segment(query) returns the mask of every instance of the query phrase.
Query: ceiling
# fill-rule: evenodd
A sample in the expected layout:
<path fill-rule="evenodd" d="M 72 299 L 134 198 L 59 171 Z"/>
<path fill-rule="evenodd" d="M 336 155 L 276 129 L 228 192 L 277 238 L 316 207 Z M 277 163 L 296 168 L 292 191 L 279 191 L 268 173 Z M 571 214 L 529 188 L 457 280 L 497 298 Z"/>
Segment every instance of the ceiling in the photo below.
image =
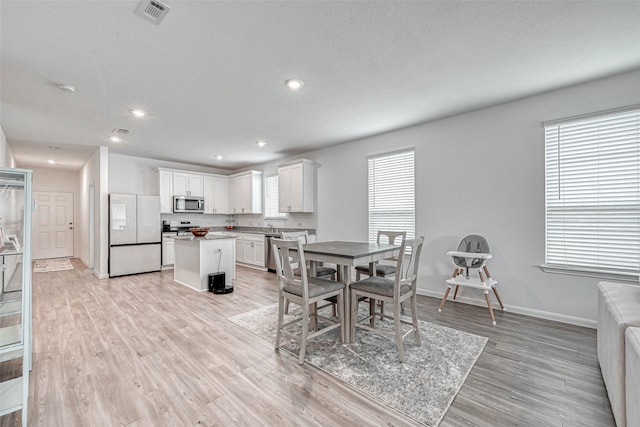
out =
<path fill-rule="evenodd" d="M 236 169 L 404 127 L 615 74 L 640 68 L 640 1 L 402 1 L 212 1 L 164 0 L 172 9 L 158 26 L 135 14 L 139 1 L 0 1 L 0 123 L 20 167 L 52 167 L 44 162 L 52 158 L 60 168 L 78 169 L 100 144 L 114 153 L 229 169 Z M 116 127 L 131 130 L 121 143 L 110 142 L 108 138 Z M 305 86 L 295 93 L 284 86 L 285 79 L 302 78 Z M 58 89 L 59 84 L 75 85 L 76 93 L 66 93 Z M 149 114 L 140 120 L 129 113 L 139 107 Z M 269 142 L 263 149 L 256 145 L 257 139 Z"/>

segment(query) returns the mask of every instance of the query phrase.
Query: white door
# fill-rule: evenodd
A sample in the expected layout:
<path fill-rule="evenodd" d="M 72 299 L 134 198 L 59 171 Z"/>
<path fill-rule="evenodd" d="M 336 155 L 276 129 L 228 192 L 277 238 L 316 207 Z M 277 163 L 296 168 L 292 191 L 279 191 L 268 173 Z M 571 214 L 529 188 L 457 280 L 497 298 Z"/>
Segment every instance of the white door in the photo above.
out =
<path fill-rule="evenodd" d="M 74 200 L 73 193 L 41 192 L 34 192 L 33 196 L 36 201 L 36 208 L 33 213 L 32 232 L 33 259 L 40 259 L 66 257 L 72 257 L 74 253 Z"/>

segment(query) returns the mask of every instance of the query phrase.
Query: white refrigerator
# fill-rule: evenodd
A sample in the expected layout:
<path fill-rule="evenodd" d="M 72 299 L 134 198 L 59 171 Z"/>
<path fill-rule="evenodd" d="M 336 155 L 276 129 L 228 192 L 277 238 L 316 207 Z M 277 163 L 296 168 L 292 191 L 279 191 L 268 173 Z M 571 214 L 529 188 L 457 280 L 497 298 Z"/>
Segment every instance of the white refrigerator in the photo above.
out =
<path fill-rule="evenodd" d="M 160 197 L 152 195 L 120 194 L 110 193 L 109 198 L 109 277 L 149 272 L 161 271 L 161 232 Z"/>

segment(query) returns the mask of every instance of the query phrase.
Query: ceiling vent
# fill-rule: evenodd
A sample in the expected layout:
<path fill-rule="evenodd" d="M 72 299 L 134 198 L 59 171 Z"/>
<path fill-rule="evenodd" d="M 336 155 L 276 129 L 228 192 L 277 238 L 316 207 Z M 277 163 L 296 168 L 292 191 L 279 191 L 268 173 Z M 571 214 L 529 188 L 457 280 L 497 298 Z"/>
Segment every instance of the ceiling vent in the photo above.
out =
<path fill-rule="evenodd" d="M 142 0 L 136 11 L 136 14 L 141 17 L 152 22 L 157 25 L 161 22 L 169 11 L 170 7 L 165 3 L 158 0 Z"/>
<path fill-rule="evenodd" d="M 117 127 L 112 130 L 112 134 L 121 135 L 125 135 L 129 133 L 130 131 L 127 129 Z"/>

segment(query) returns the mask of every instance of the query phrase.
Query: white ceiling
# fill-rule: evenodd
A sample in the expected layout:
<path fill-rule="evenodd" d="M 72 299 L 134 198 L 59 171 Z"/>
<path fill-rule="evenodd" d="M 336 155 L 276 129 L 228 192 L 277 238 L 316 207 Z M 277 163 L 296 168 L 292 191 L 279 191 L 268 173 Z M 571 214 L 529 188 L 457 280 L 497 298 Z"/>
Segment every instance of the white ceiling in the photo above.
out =
<path fill-rule="evenodd" d="M 223 168 L 234 169 L 439 118 L 630 70 L 640 68 L 640 1 L 418 1 L 254 1 L 206 1 L 166 0 L 172 9 L 160 25 L 155 25 L 134 14 L 139 1 L 0 1 L 1 93 L 0 123 L 20 167 L 43 167 L 51 157 L 63 168 L 78 169 L 98 145 L 108 145 L 109 152 Z M 116 144 L 107 139 L 115 127 L 131 129 L 124 143 Z M 291 93 L 283 84 L 288 78 L 300 78 L 306 83 L 301 91 Z M 77 86 L 76 94 L 67 94 L 56 88 L 61 82 Z M 135 107 L 148 111 L 150 116 L 136 120 L 129 113 Z M 269 143 L 262 150 L 254 143 L 261 138 Z"/>

